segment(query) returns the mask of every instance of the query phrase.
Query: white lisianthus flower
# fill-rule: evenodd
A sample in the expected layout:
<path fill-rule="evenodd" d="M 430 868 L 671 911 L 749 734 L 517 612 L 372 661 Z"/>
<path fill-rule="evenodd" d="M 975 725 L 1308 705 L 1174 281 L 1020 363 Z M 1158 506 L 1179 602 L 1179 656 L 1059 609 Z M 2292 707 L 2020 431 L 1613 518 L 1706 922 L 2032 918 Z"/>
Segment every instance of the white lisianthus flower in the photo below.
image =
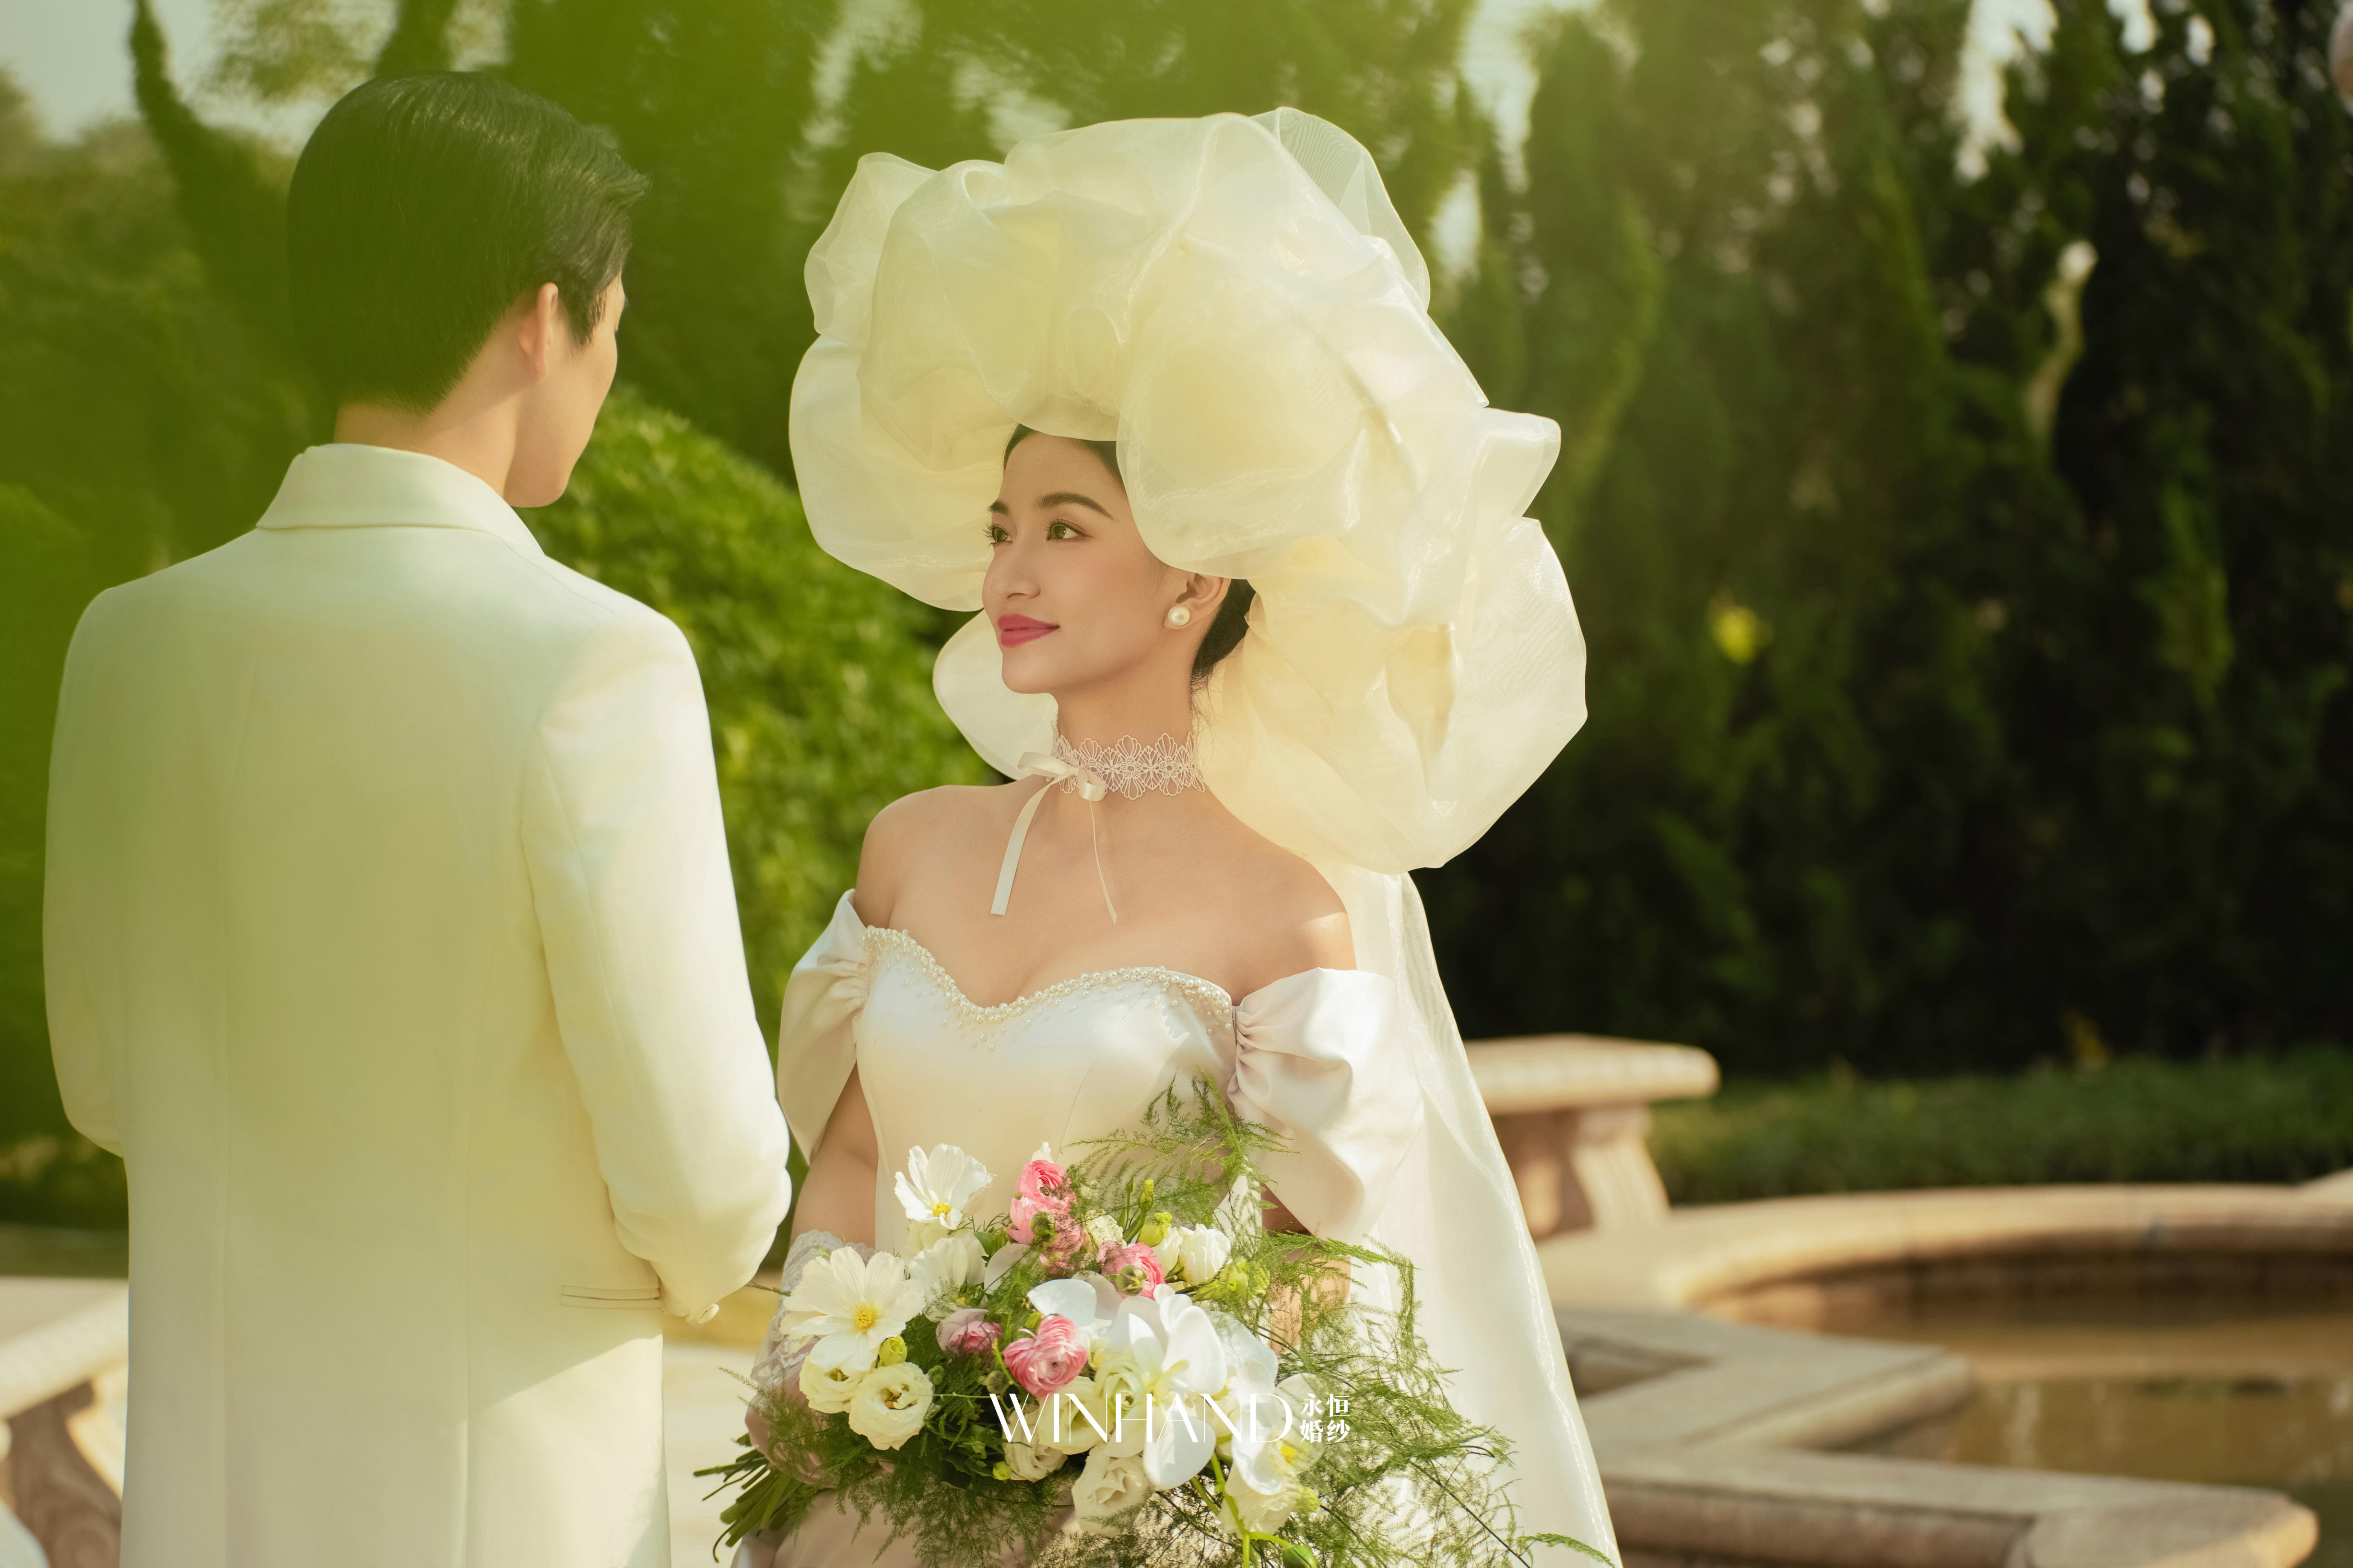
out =
<path fill-rule="evenodd" d="M 1099 1448 L 1089 1456 L 1084 1468 L 1072 1489 L 1071 1502 L 1080 1527 L 1092 1532 L 1103 1531 L 1109 1521 L 1139 1507 L 1150 1498 L 1154 1489 L 1138 1458 L 1111 1456 Z"/>
<path fill-rule="evenodd" d="M 800 1391 L 811 1408 L 826 1414 L 838 1414 L 847 1410 L 864 1379 L 871 1374 L 871 1360 L 866 1366 L 829 1366 L 811 1357 L 802 1363 L 798 1378 Z"/>
<path fill-rule="evenodd" d="M 849 1426 L 879 1449 L 897 1449 L 919 1431 L 934 1400 L 933 1385 L 921 1368 L 904 1362 L 865 1373 L 849 1401 L 847 1411 Z"/>
<path fill-rule="evenodd" d="M 909 1319 L 924 1307 L 928 1294 L 924 1280 L 910 1275 L 905 1259 L 883 1251 L 865 1260 L 846 1247 L 808 1263 L 794 1290 L 781 1305 L 792 1313 L 791 1331 L 816 1339 L 810 1358 L 828 1367 L 869 1366 L 883 1341 L 901 1333 Z"/>
<path fill-rule="evenodd" d="M 1207 1225 L 1174 1227 L 1153 1250 L 1168 1282 L 1192 1287 L 1205 1285 L 1224 1268 L 1230 1256 L 1232 1240 L 1225 1232 Z"/>
<path fill-rule="evenodd" d="M 951 1233 L 923 1248 L 911 1262 L 911 1273 L 925 1280 L 927 1301 L 934 1301 L 980 1278 L 986 1267 L 986 1257 L 978 1237 L 968 1230 Z"/>
<path fill-rule="evenodd" d="M 913 1237 L 921 1226 L 931 1234 L 919 1236 L 916 1243 L 921 1246 L 969 1224 L 967 1209 L 972 1198 L 994 1181 L 991 1173 L 975 1159 L 955 1145 L 939 1144 L 927 1151 L 911 1147 L 905 1170 L 895 1178 L 895 1189 Z"/>
<path fill-rule="evenodd" d="M 1125 1237 L 1115 1217 L 1099 1213 L 1088 1221 L 1085 1227 L 1085 1235 L 1098 1247 L 1117 1246 L 1124 1242 Z"/>
<path fill-rule="evenodd" d="M 1069 1456 L 1052 1447 L 1013 1442 L 1007 1445 L 1007 1463 L 1015 1479 L 1026 1481 L 1042 1479 L 1061 1468 Z"/>
<path fill-rule="evenodd" d="M 1278 1531 L 1290 1520 L 1301 1502 L 1303 1489 L 1295 1484 L 1287 1484 L 1276 1492 L 1261 1493 L 1238 1481 L 1229 1486 L 1228 1501 L 1242 1526 L 1250 1531 L 1271 1533 Z"/>

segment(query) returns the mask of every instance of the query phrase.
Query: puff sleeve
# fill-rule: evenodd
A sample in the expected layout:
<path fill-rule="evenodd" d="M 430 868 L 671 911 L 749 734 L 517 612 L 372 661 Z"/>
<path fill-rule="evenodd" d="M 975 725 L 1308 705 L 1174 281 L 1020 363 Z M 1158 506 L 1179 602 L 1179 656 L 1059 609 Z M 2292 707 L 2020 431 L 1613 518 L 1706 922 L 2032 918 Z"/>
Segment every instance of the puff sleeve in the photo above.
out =
<path fill-rule="evenodd" d="M 782 994 L 776 1068 L 777 1097 L 793 1136 L 807 1159 L 814 1159 L 820 1136 L 856 1063 L 855 1021 L 867 997 L 869 963 L 865 926 L 852 907 L 854 889 L 842 893 L 828 926 L 794 967 Z"/>
<path fill-rule="evenodd" d="M 1391 981 L 1373 973 L 1321 969 L 1294 974 L 1240 999 L 1235 1011 L 1236 1060 L 1226 1091 L 1238 1112 L 1271 1129 L 1290 1146 L 1262 1162 L 1273 1192 L 1310 1232 L 1344 1242 L 1359 1242 L 1379 1216 L 1397 1171 L 1422 1133 L 1422 1096 L 1408 1058 L 1388 1047 L 1396 1003 Z"/>

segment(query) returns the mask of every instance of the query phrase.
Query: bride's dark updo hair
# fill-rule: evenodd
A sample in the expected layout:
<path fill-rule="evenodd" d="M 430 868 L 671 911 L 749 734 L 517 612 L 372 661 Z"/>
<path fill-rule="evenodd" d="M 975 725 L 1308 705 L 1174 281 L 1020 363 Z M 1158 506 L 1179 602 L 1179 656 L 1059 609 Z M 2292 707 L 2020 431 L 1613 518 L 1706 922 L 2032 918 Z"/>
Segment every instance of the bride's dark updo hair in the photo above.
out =
<path fill-rule="evenodd" d="M 1214 668 L 1240 644 L 1247 631 L 1247 613 L 1254 598 L 1254 590 L 1247 579 L 1230 579 L 1229 589 L 1198 651 L 1191 673 L 1196 685 L 1206 682 Z M 1114 441 L 1074 438 L 1095 454 L 1114 479 L 1123 481 Z M 1017 426 L 1004 451 L 1007 458 L 1023 440 L 1039 432 L 1026 426 Z"/>

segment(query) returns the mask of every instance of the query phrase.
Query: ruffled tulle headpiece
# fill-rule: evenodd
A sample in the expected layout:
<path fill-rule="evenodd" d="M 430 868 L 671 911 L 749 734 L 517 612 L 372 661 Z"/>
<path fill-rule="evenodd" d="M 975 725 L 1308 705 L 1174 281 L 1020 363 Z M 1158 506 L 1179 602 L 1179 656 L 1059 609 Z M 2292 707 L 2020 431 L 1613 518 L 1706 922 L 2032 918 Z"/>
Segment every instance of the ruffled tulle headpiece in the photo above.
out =
<path fill-rule="evenodd" d="M 1252 583 L 1248 637 L 1216 669 L 1201 701 L 1200 766 L 1212 792 L 1254 829 L 1316 860 L 1390 872 L 1442 862 L 1478 838 L 1583 722 L 1584 645 L 1556 554 L 1525 510 L 1558 452 L 1550 420 L 1493 409 L 1429 316 L 1430 276 L 1363 147 L 1327 122 L 1284 109 L 1264 116 L 1105 123 L 1024 141 L 1000 164 L 970 161 L 934 173 L 882 153 L 865 157 L 807 267 L 818 331 L 794 385 L 790 446 L 814 535 L 836 557 L 941 607 L 976 610 L 990 554 L 983 530 L 1014 426 L 1116 443 L 1126 492 L 1145 544 L 1167 564 Z M 946 710 L 985 758 L 1003 772 L 1051 742 L 1053 700 L 1008 690 L 987 617 L 975 617 L 941 652 L 934 682 Z"/>

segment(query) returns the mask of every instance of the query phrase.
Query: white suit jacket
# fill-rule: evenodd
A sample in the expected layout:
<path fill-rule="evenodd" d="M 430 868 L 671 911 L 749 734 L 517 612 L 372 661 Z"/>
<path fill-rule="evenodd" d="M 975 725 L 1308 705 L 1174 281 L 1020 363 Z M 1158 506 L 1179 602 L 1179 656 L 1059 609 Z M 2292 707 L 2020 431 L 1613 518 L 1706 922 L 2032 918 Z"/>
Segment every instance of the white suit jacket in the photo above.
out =
<path fill-rule="evenodd" d="M 786 1208 L 786 1139 L 748 992 L 702 689 L 685 639 L 664 616 L 550 560 L 491 488 L 434 458 L 333 445 L 301 455 L 258 529 L 216 551 L 102 594 L 79 623 L 63 679 L 51 783 L 46 913 L 47 985 L 55 1063 L 74 1124 L 129 1163 L 133 1340 L 123 1561 L 127 1568 L 667 1568 L 660 1402 L 660 1309 L 698 1316 L 751 1277 Z"/>

